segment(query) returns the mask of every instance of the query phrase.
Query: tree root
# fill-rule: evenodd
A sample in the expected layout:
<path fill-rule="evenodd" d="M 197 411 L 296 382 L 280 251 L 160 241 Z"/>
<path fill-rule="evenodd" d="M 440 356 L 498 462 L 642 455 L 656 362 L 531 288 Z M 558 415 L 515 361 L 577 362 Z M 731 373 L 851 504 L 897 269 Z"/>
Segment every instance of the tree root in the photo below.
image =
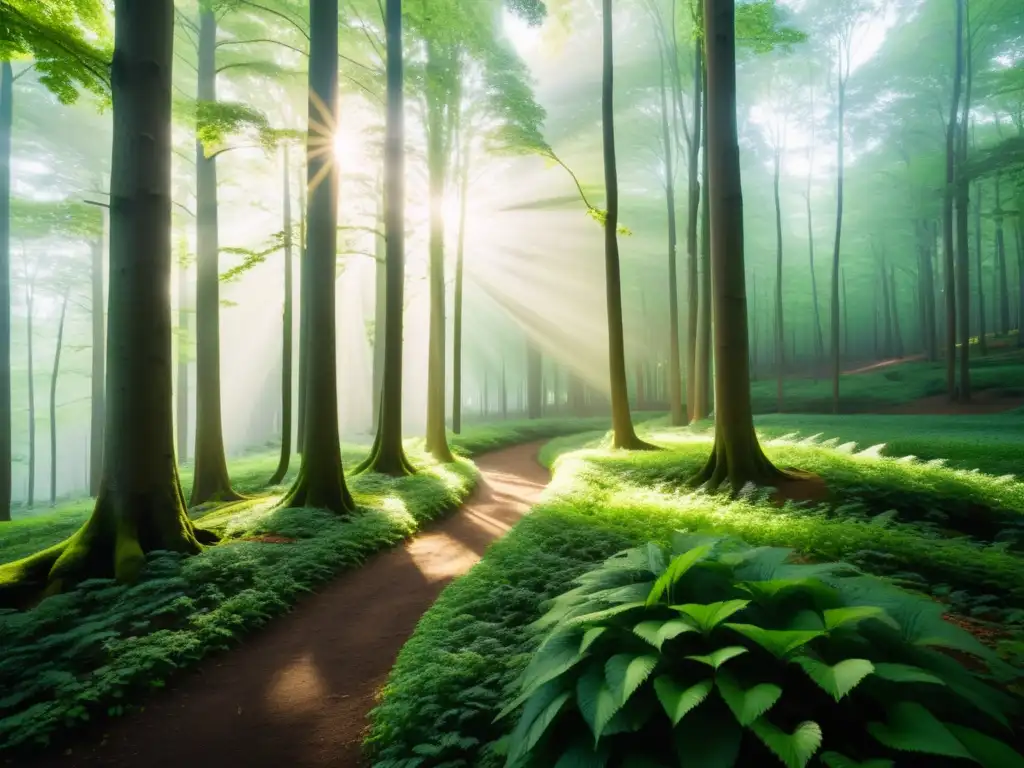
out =
<path fill-rule="evenodd" d="M 326 509 L 342 516 L 348 516 L 356 511 L 356 505 L 345 483 L 341 467 L 337 467 L 337 477 L 322 476 L 314 478 L 307 465 L 306 457 L 304 457 L 302 466 L 291 488 L 273 508 L 277 509 L 308 508 Z M 334 473 L 320 472 L 325 475 Z"/>
<path fill-rule="evenodd" d="M 417 469 L 408 458 L 401 444 L 385 451 L 379 429 L 368 455 L 354 469 L 353 474 L 357 475 L 366 472 L 372 472 L 387 475 L 393 477 L 401 477 L 415 474 Z"/>
<path fill-rule="evenodd" d="M 735 496 L 749 483 L 764 487 L 776 487 L 781 483 L 811 479 L 812 474 L 794 468 L 781 469 L 777 467 L 766 457 L 755 438 L 752 446 L 746 446 L 744 450 L 733 450 L 723 440 L 716 436 L 713 449 L 705 465 L 688 482 L 689 486 L 714 492 L 721 489 L 723 485 L 728 484 L 730 495 Z"/>

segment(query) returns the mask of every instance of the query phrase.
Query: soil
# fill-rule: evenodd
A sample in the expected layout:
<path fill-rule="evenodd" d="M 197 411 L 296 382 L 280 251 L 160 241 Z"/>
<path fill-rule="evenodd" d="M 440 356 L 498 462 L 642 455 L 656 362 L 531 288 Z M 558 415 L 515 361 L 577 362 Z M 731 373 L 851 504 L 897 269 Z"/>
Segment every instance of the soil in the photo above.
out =
<path fill-rule="evenodd" d="M 973 392 L 969 403 L 951 402 L 946 394 L 942 394 L 916 400 L 887 408 L 879 409 L 877 413 L 887 415 L 980 415 L 1001 413 L 1024 406 L 1024 395 L 1009 395 L 998 389 L 986 389 Z"/>
<path fill-rule="evenodd" d="M 789 501 L 819 503 L 829 501 L 831 497 L 830 491 L 823 478 L 819 475 L 807 473 L 801 473 L 792 478 L 776 483 L 776 491 L 772 494 L 771 499 L 774 503 L 780 506 Z"/>
<path fill-rule="evenodd" d="M 446 584 L 473 567 L 490 543 L 505 534 L 537 501 L 550 476 L 536 461 L 540 442 L 489 453 L 476 460 L 482 474 L 478 486 L 460 510 L 399 547 L 377 555 L 360 568 L 342 576 L 230 652 L 211 659 L 171 688 L 153 697 L 141 711 L 108 723 L 101 734 L 62 753 L 45 755 L 18 765 L 38 767 L 169 768 L 264 768 L 345 768 L 362 765 L 360 749 L 369 713 L 400 649 Z"/>

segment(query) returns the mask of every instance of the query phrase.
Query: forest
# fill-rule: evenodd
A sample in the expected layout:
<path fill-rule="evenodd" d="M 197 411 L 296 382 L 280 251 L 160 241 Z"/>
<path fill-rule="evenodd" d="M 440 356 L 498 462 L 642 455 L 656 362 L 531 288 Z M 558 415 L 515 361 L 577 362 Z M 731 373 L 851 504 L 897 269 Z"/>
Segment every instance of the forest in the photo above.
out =
<path fill-rule="evenodd" d="M 14 766 L 388 768 L 1024 768 L 1024 4 L 1019 0 L 0 0 L 0 764 Z"/>

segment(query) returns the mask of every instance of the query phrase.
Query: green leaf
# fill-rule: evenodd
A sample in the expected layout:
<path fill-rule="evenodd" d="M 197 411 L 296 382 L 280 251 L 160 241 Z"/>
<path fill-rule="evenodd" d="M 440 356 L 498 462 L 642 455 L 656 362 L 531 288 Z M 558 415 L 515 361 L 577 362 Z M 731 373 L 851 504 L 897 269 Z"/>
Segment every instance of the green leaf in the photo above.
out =
<path fill-rule="evenodd" d="M 651 654 L 640 655 L 628 654 L 617 654 L 609 659 L 605 666 L 606 679 L 610 688 L 615 696 L 619 706 L 623 706 L 644 681 L 649 677 L 658 662 L 658 656 Z"/>
<path fill-rule="evenodd" d="M 602 768 L 608 763 L 608 752 L 606 748 L 593 746 L 583 739 L 577 739 L 572 746 L 563 753 L 554 768 Z"/>
<path fill-rule="evenodd" d="M 751 724 L 774 706 L 782 695 L 782 690 L 779 686 L 767 683 L 758 684 L 748 689 L 742 688 L 733 676 L 724 671 L 716 676 L 715 682 L 722 697 L 740 725 L 747 726 Z"/>
<path fill-rule="evenodd" d="M 862 659 L 847 659 L 832 666 L 809 656 L 799 656 L 792 660 L 800 665 L 816 684 L 838 701 L 859 684 L 862 680 L 873 672 L 874 666 L 870 661 Z"/>
<path fill-rule="evenodd" d="M 674 730 L 676 738 L 676 752 L 680 765 L 704 768 L 733 768 L 736 764 L 743 736 L 742 729 L 733 718 L 729 717 L 721 703 L 713 701 L 706 705 L 698 708 L 689 716 L 684 718 Z"/>
<path fill-rule="evenodd" d="M 654 583 L 646 599 L 646 605 L 651 606 L 657 603 L 670 589 L 673 584 L 694 565 L 706 556 L 713 549 L 709 544 L 704 546 L 696 547 L 674 558 L 665 571 Z"/>
<path fill-rule="evenodd" d="M 728 623 L 724 625 L 743 635 L 767 650 L 778 658 L 782 658 L 816 638 L 823 635 L 823 631 L 801 630 L 769 630 L 748 624 Z"/>
<path fill-rule="evenodd" d="M 530 725 L 529 730 L 524 741 L 516 743 L 521 750 L 521 754 L 528 753 L 534 747 L 557 716 L 570 697 L 570 691 L 564 691 L 548 704 Z"/>
<path fill-rule="evenodd" d="M 1024 768 L 1024 757 L 1005 743 L 970 728 L 950 723 L 945 723 L 947 728 L 968 750 L 973 758 L 985 768 Z"/>
<path fill-rule="evenodd" d="M 707 634 L 719 624 L 737 612 L 745 608 L 751 602 L 747 600 L 730 600 L 703 605 L 699 604 L 673 605 L 672 608 L 691 618 L 702 633 Z"/>
<path fill-rule="evenodd" d="M 633 629 L 634 633 L 660 650 L 664 642 L 686 632 L 695 632 L 696 628 L 689 623 L 680 619 L 673 619 L 668 621 L 656 620 L 645 621 L 636 625 Z"/>
<path fill-rule="evenodd" d="M 526 701 L 542 686 L 555 679 L 584 658 L 577 635 L 571 632 L 560 632 L 550 636 L 537 652 L 524 672 L 520 684 L 520 694 L 510 703 L 503 708 L 494 721 L 504 718 Z"/>
<path fill-rule="evenodd" d="M 595 664 L 578 680 L 576 690 L 577 702 L 581 713 L 594 735 L 594 743 L 597 744 L 605 728 L 620 707 L 606 681 L 601 667 Z"/>
<path fill-rule="evenodd" d="M 814 721 L 805 721 L 799 724 L 793 733 L 789 734 L 779 729 L 763 718 L 751 724 L 751 729 L 764 744 L 789 768 L 804 768 L 820 747 L 822 739 L 820 727 Z"/>
<path fill-rule="evenodd" d="M 582 624 L 598 622 L 611 618 L 625 612 L 645 606 L 643 602 L 628 602 L 616 606 L 574 617 L 569 619 L 564 622 L 564 626 L 568 627 L 575 626 Z"/>
<path fill-rule="evenodd" d="M 654 574 L 660 574 L 666 569 L 665 556 L 661 547 L 653 542 L 649 542 L 645 549 L 647 564 L 647 568 Z"/>
<path fill-rule="evenodd" d="M 747 649 L 741 646 L 730 646 L 719 649 L 708 655 L 689 655 L 684 658 L 695 661 L 709 666 L 716 670 L 723 665 L 726 661 L 742 654 L 747 653 Z"/>
<path fill-rule="evenodd" d="M 689 712 L 702 703 L 713 688 L 714 680 L 710 678 L 685 688 L 679 685 L 668 675 L 662 675 L 655 679 L 654 686 L 658 698 L 674 727 Z"/>
<path fill-rule="evenodd" d="M 895 763 L 890 760 L 884 759 L 872 759 L 862 762 L 856 761 L 836 752 L 826 752 L 821 755 L 822 762 L 829 768 L 895 768 Z"/>
<path fill-rule="evenodd" d="M 530 697 L 510 738 L 510 752 L 507 764 L 513 764 L 529 751 L 558 713 L 569 697 L 569 692 L 562 690 L 555 684 L 551 684 L 538 690 L 534 696 Z"/>
<path fill-rule="evenodd" d="M 802 577 L 801 578 L 779 579 L 756 581 L 749 581 L 737 584 L 739 588 L 750 593 L 758 602 L 769 602 L 779 595 L 783 591 L 800 588 L 817 591 L 824 586 L 819 580 Z"/>
<path fill-rule="evenodd" d="M 830 631 L 845 624 L 854 623 L 870 618 L 885 616 L 885 611 L 881 608 L 874 606 L 852 606 L 841 608 L 825 610 L 823 616 L 826 629 Z"/>
<path fill-rule="evenodd" d="M 874 738 L 884 745 L 897 750 L 971 759 L 971 755 L 961 742 L 930 712 L 920 704 L 913 702 L 901 702 L 889 708 L 888 723 L 872 722 L 868 724 L 868 730 Z"/>
<path fill-rule="evenodd" d="M 579 651 L 580 654 L 584 654 L 595 641 L 603 634 L 607 631 L 607 627 L 594 627 L 587 630 L 584 634 L 580 644 Z"/>
<path fill-rule="evenodd" d="M 929 672 L 915 666 L 893 663 L 875 663 L 874 668 L 874 674 L 883 679 L 898 683 L 924 683 L 941 685 L 945 684 L 943 680 Z"/>

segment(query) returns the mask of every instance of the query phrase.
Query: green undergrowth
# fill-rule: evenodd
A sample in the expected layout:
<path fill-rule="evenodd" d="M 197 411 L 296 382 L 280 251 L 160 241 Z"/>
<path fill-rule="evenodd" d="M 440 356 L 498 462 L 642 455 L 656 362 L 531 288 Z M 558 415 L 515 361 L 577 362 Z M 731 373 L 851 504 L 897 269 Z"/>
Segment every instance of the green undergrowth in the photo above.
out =
<path fill-rule="evenodd" d="M 913 361 L 890 366 L 872 371 L 841 376 L 841 408 L 843 413 L 866 413 L 905 404 L 915 400 L 943 394 L 946 390 L 944 364 Z M 1018 350 L 971 360 L 971 385 L 973 391 L 996 390 L 1009 397 L 1024 395 L 1024 358 Z M 832 413 L 832 385 L 828 375 L 818 378 L 787 379 L 785 383 L 785 411 L 798 413 Z M 765 378 L 752 384 L 752 403 L 755 413 L 773 413 L 778 410 L 775 378 Z"/>
<path fill-rule="evenodd" d="M 348 479 L 360 513 L 346 520 L 314 509 L 274 509 L 275 500 L 291 478 L 276 488 L 263 488 L 278 459 L 272 450 L 248 456 L 231 463 L 236 488 L 258 496 L 211 510 L 193 510 L 193 516 L 222 536 L 222 543 L 188 559 L 172 553 L 153 553 L 141 581 L 128 587 L 103 578 L 87 582 L 74 591 L 46 599 L 30 612 L 0 612 L 0 753 L 20 753 L 74 733 L 76 727 L 107 716 L 115 716 L 137 704 L 150 689 L 163 687 L 171 676 L 212 653 L 234 647 L 243 635 L 289 609 L 298 598 L 341 572 L 358 566 L 373 554 L 414 534 L 425 524 L 458 506 L 472 490 L 476 475 L 474 464 L 463 459 L 448 465 L 435 464 L 414 441 L 409 442 L 410 457 L 422 470 L 414 476 L 396 479 L 370 473 Z M 47 515 L 38 515 L 0 526 L 0 562 L 27 555 L 70 534 L 90 512 L 92 502 L 84 501 Z M 594 427 L 592 420 L 542 420 L 534 423 L 473 427 L 452 442 L 462 454 L 472 454 L 553 434 Z M 361 456 L 359 447 L 347 447 L 343 458 L 351 468 Z"/>
<path fill-rule="evenodd" d="M 546 601 L 563 592 L 570 580 L 621 550 L 651 541 L 667 544 L 676 530 L 699 530 L 735 536 L 751 544 L 792 547 L 804 561 L 843 561 L 949 604 L 950 612 L 970 615 L 959 620 L 1016 666 L 1024 646 L 1020 630 L 1024 622 L 1024 561 L 1005 543 L 991 543 L 901 515 L 900 504 L 907 499 L 922 507 L 924 498 L 944 500 L 947 511 L 968 503 L 1002 521 L 1024 512 L 1024 485 L 1009 479 L 881 456 L 877 450 L 859 454 L 830 445 L 784 441 L 765 447 L 772 460 L 819 473 L 832 489 L 833 498 L 822 504 L 773 503 L 766 492 L 751 488 L 734 501 L 688 489 L 683 482 L 708 454 L 711 437 L 688 430 L 659 430 L 644 435 L 667 450 L 639 453 L 612 452 L 600 447 L 568 453 L 557 459 L 548 498 L 496 545 L 470 573 L 447 588 L 403 650 L 374 712 L 366 747 L 378 768 L 426 766 L 500 766 L 505 759 L 493 749 L 512 724 L 494 720 L 540 639 L 530 625 L 542 615 Z M 581 436 L 545 452 L 548 461 L 560 450 L 572 450 L 588 439 Z"/>

